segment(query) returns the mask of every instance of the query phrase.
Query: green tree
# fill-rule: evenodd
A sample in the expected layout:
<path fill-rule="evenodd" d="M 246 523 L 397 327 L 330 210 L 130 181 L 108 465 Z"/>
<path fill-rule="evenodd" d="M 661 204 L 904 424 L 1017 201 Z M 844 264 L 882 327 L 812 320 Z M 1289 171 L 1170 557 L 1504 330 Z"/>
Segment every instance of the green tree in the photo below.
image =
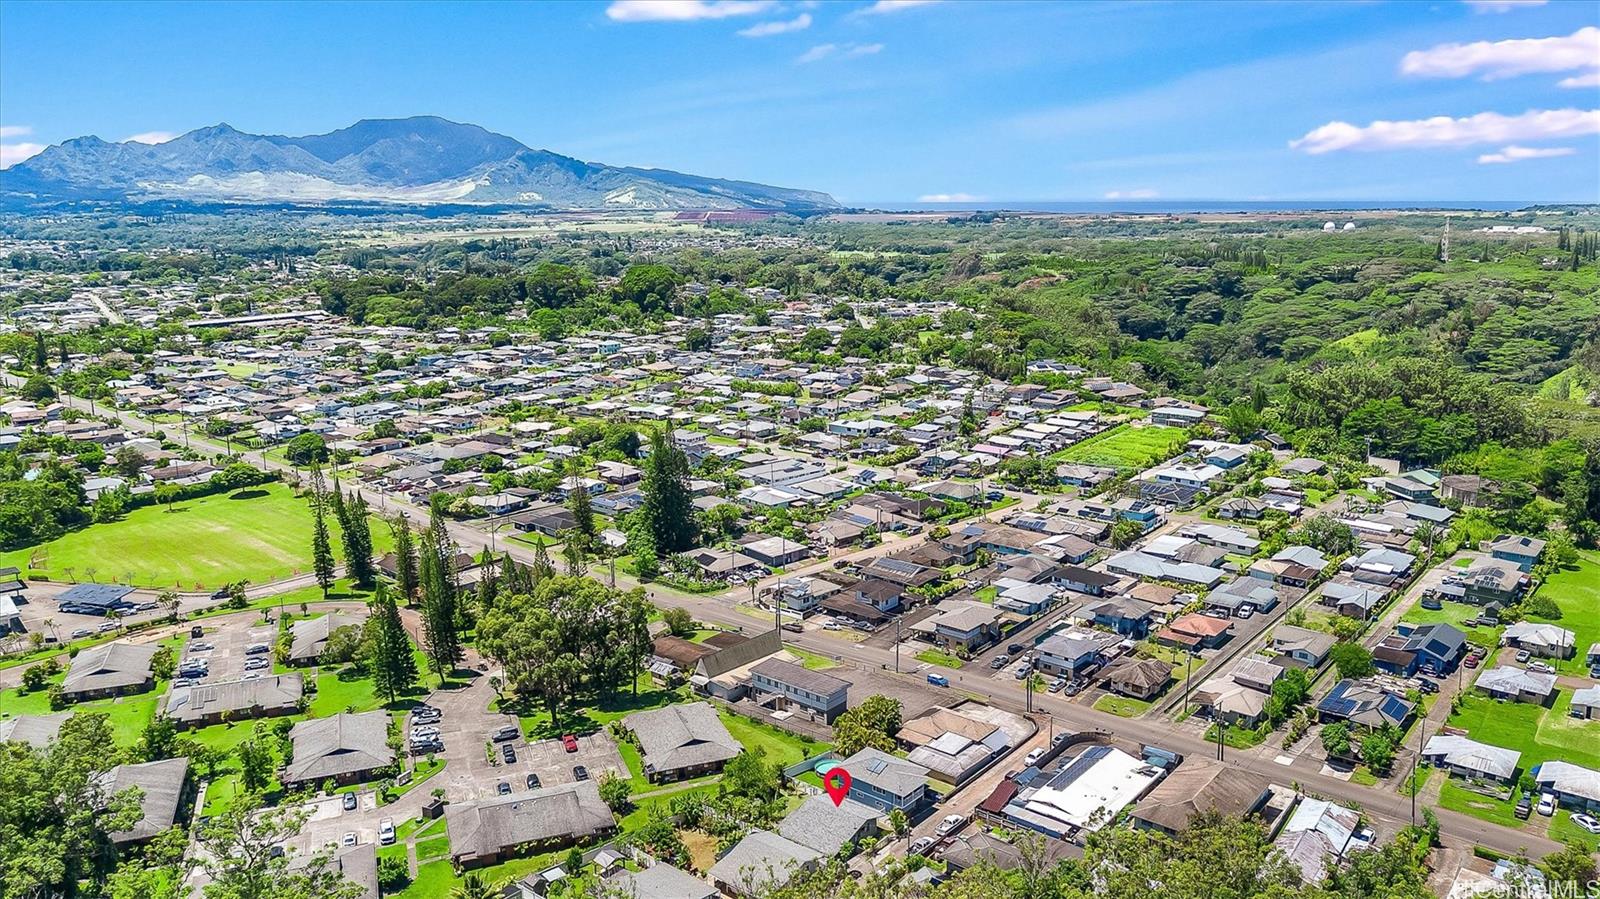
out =
<path fill-rule="evenodd" d="M 242 784 L 245 790 L 254 793 L 262 792 L 271 784 L 275 758 L 271 749 L 262 737 L 258 726 L 252 736 L 239 744 L 234 751 L 240 765 Z"/>
<path fill-rule="evenodd" d="M 597 786 L 600 797 L 615 814 L 624 814 L 632 807 L 631 788 L 628 782 L 614 773 L 607 771 L 599 780 Z"/>
<path fill-rule="evenodd" d="M 285 458 L 293 465 L 298 467 L 322 464 L 329 460 L 329 453 L 325 440 L 321 435 L 313 433 L 305 433 L 292 438 L 285 446 Z"/>
<path fill-rule="evenodd" d="M 455 569 L 455 546 L 449 535 L 442 516 L 434 509 L 428 528 L 422 536 L 419 549 L 420 565 L 420 585 L 424 648 L 441 683 L 464 657 L 460 635 L 459 600 Z"/>
<path fill-rule="evenodd" d="M 693 637 L 697 629 L 691 614 L 686 609 L 679 607 L 669 607 L 662 610 L 662 620 L 671 635 L 685 639 Z"/>
<path fill-rule="evenodd" d="M 166 506 L 166 512 L 172 512 L 176 501 L 181 497 L 182 491 L 176 485 L 163 483 L 157 486 L 154 491 L 154 498 L 158 504 Z"/>
<path fill-rule="evenodd" d="M 767 760 L 764 748 L 753 750 L 745 749 L 727 762 L 724 768 L 722 785 L 730 794 L 760 801 L 765 801 L 777 796 L 782 786 L 780 765 Z"/>
<path fill-rule="evenodd" d="M 1586 886 L 1593 884 L 1596 880 L 1596 868 L 1592 846 L 1587 845 L 1581 840 L 1572 838 L 1567 840 L 1560 851 L 1545 856 L 1540 865 L 1553 882 L 1574 890 L 1567 895 L 1581 895 Z"/>
<path fill-rule="evenodd" d="M 416 598 L 419 584 L 419 563 L 414 534 L 404 514 L 398 512 L 388 521 L 393 539 L 396 574 L 395 581 L 400 594 L 405 601 L 410 602 Z"/>
<path fill-rule="evenodd" d="M 592 546 L 598 534 L 590 492 L 582 485 L 583 469 L 575 457 L 569 465 L 568 474 L 569 493 L 568 506 L 574 518 L 574 526 L 571 530 L 576 537 L 585 547 Z"/>
<path fill-rule="evenodd" d="M 615 296 L 620 301 L 632 303 L 645 312 L 655 312 L 672 311 L 675 305 L 680 278 L 673 270 L 663 265 L 654 264 L 632 265 L 623 275 L 614 289 Z"/>
<path fill-rule="evenodd" d="M 315 579 L 322 592 L 323 598 L 327 598 L 336 578 L 336 564 L 332 551 L 329 531 L 326 518 L 326 498 L 320 466 L 313 466 L 311 470 L 311 495 L 310 500 L 313 516 L 312 560 Z"/>
<path fill-rule="evenodd" d="M 834 744 L 836 755 L 847 757 L 870 745 L 886 752 L 893 752 L 896 748 L 895 735 L 901 727 L 901 705 L 899 701 L 880 694 L 873 694 L 857 707 L 848 710 L 837 718 L 834 725 Z"/>
<path fill-rule="evenodd" d="M 377 579 L 377 570 L 373 556 L 373 548 L 369 522 L 370 510 L 366 500 L 361 494 L 357 493 L 347 502 L 341 503 L 343 513 L 340 519 L 341 533 L 347 573 L 356 584 L 363 587 L 370 587 Z"/>
<path fill-rule="evenodd" d="M 696 540 L 696 517 L 688 484 L 690 472 L 685 453 L 669 440 L 665 430 L 659 428 L 651 433 L 649 455 L 645 462 L 641 488 L 643 502 L 637 514 L 651 538 L 651 545 L 657 553 L 673 554 L 692 548 Z"/>
<path fill-rule="evenodd" d="M 1372 653 L 1359 643 L 1342 642 L 1336 644 L 1330 651 L 1329 655 L 1342 678 L 1361 678 L 1371 675 L 1375 669 Z"/>
<path fill-rule="evenodd" d="M 323 849 L 306 860 L 292 859 L 285 846 L 300 833 L 309 813 L 298 806 L 263 808 L 258 797 L 249 793 L 235 798 L 224 810 L 207 818 L 200 830 L 198 855 L 210 879 L 203 892 L 204 899 L 357 899 L 363 888 L 347 879 L 330 863 L 331 849 Z"/>
<path fill-rule="evenodd" d="M 370 604 L 370 612 L 366 627 L 367 654 L 375 691 L 386 696 L 391 704 L 416 684 L 419 674 L 410 641 L 404 628 L 393 595 L 381 585 L 376 588 Z"/>

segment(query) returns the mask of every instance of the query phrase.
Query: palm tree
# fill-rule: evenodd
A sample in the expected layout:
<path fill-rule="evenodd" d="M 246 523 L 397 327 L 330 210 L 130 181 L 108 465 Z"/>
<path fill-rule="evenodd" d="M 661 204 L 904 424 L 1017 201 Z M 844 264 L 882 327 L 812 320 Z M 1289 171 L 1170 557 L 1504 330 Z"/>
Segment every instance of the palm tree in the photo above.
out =
<path fill-rule="evenodd" d="M 479 873 L 467 873 L 461 883 L 451 892 L 451 899 L 496 899 L 497 890 L 494 885 L 484 879 Z"/>

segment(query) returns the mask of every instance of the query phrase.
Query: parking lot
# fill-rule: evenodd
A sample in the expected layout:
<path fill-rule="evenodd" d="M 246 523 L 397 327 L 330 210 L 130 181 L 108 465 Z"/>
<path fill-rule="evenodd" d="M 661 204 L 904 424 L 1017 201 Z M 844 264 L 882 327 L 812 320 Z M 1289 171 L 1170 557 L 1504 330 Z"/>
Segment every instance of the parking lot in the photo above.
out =
<path fill-rule="evenodd" d="M 205 661 L 209 666 L 205 675 L 198 679 L 210 682 L 222 682 L 239 679 L 249 673 L 271 673 L 271 646 L 277 637 L 275 625 L 253 623 L 251 618 L 230 618 L 217 623 L 203 622 L 203 635 L 198 639 L 190 638 L 180 658 L 180 664 L 192 659 Z M 257 643 L 269 646 L 268 652 L 252 654 L 247 652 L 250 646 Z M 264 659 L 264 663 L 249 661 L 256 658 Z M 254 671 L 246 672 L 247 663 Z"/>

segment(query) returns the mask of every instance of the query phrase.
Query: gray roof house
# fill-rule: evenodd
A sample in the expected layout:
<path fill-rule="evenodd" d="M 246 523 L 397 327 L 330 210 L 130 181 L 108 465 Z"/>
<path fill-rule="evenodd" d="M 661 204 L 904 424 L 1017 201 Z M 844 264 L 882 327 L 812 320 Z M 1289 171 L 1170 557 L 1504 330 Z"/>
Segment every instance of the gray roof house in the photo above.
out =
<path fill-rule="evenodd" d="M 874 808 L 847 798 L 836 807 L 829 796 L 815 795 L 810 797 L 780 822 L 778 832 L 781 836 L 808 847 L 826 856 L 832 856 L 845 846 L 875 832 L 879 812 Z"/>
<path fill-rule="evenodd" d="M 620 871 L 605 881 L 606 888 L 631 899 L 718 899 L 720 893 L 712 885 L 669 864 L 659 863 L 638 871 Z"/>
<path fill-rule="evenodd" d="M 328 614 L 292 622 L 290 629 L 291 642 L 287 661 L 294 665 L 313 664 L 319 660 L 332 632 L 344 626 L 359 626 L 365 621 L 365 617 L 341 612 L 333 612 Z"/>
<path fill-rule="evenodd" d="M 1479 779 L 1489 779 L 1503 783 L 1511 781 L 1517 771 L 1521 752 L 1478 742 L 1463 736 L 1448 734 L 1439 734 L 1429 738 L 1422 751 L 1424 761 L 1459 775 Z"/>
<path fill-rule="evenodd" d="M 292 760 L 284 769 L 281 780 L 287 785 L 331 779 L 344 783 L 356 782 L 394 761 L 394 752 L 388 745 L 389 714 L 381 710 L 356 714 L 341 713 L 332 717 L 307 720 L 296 724 L 289 734 L 293 745 Z"/>
<path fill-rule="evenodd" d="M 710 704 L 702 701 L 635 713 L 623 719 L 624 726 L 636 736 L 643 753 L 644 773 L 651 782 L 670 781 L 713 773 L 741 751 L 742 747 L 730 734 Z"/>
<path fill-rule="evenodd" d="M 181 727 L 200 727 L 224 721 L 292 714 L 299 711 L 303 695 L 303 682 L 300 674 L 284 674 L 254 679 L 199 683 L 171 688 L 165 701 L 164 714 Z"/>
<path fill-rule="evenodd" d="M 151 662 L 159 647 L 155 644 L 136 644 L 119 640 L 84 649 L 75 657 L 62 685 L 62 693 L 70 701 L 74 701 L 141 692 L 154 688 L 154 679 Z"/>
<path fill-rule="evenodd" d="M 811 848 L 769 831 L 757 829 L 752 831 L 712 866 L 709 873 L 712 880 L 726 895 L 743 897 L 755 896 L 785 883 L 795 874 L 815 867 L 822 855 Z"/>
<path fill-rule="evenodd" d="M 61 727 L 70 716 L 67 711 L 42 715 L 24 715 L 0 721 L 0 743 L 13 741 L 28 744 L 42 749 L 55 739 Z"/>
<path fill-rule="evenodd" d="M 886 812 L 894 808 L 905 810 L 909 813 L 923 803 L 927 796 L 928 769 L 872 747 L 865 747 L 841 763 L 851 774 L 849 798 Z"/>
<path fill-rule="evenodd" d="M 121 845 L 148 840 L 174 826 L 182 800 L 189 769 L 188 758 L 176 758 L 138 764 L 119 765 L 104 774 L 102 783 L 108 797 L 137 786 L 142 792 L 140 819 L 128 830 L 109 834 L 113 843 Z"/>
<path fill-rule="evenodd" d="M 446 806 L 446 823 L 453 861 L 463 867 L 492 864 L 526 846 L 548 847 L 567 844 L 611 832 L 616 828 L 615 818 L 607 805 L 600 799 L 596 781 L 586 780 Z"/>

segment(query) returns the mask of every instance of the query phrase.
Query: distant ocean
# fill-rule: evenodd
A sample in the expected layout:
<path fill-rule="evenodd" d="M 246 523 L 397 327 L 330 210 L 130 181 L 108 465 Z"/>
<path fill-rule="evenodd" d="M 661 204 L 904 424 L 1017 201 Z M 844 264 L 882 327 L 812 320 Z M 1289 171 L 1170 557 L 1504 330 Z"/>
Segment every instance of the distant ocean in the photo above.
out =
<path fill-rule="evenodd" d="M 849 208 L 863 210 L 936 212 L 947 211 L 1005 211 L 1024 212 L 1157 214 L 1345 211 L 1354 210 L 1445 210 L 1512 211 L 1539 204 L 1532 201 L 1514 201 L 1350 200 L 1306 200 L 1240 201 L 1218 200 L 1116 200 L 1094 201 L 1016 201 L 930 203 L 895 201 L 876 203 L 846 203 Z"/>

